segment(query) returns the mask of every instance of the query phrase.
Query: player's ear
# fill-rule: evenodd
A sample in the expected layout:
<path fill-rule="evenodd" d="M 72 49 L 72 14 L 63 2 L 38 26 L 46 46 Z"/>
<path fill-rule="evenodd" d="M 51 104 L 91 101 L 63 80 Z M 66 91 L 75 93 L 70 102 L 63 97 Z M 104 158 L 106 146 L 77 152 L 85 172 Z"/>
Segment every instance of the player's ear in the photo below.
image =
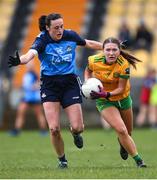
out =
<path fill-rule="evenodd" d="M 46 29 L 48 32 L 50 28 L 46 25 Z"/>

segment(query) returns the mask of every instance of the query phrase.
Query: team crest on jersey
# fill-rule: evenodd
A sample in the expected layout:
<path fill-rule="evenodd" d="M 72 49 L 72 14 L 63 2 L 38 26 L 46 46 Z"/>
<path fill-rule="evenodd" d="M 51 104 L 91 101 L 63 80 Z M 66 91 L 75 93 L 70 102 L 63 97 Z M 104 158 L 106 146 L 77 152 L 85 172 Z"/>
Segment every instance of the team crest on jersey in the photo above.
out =
<path fill-rule="evenodd" d="M 42 93 L 41 97 L 44 98 L 46 97 L 46 94 L 44 93 Z"/>
<path fill-rule="evenodd" d="M 72 51 L 72 47 L 71 46 L 67 46 L 66 51 L 68 52 Z"/>
<path fill-rule="evenodd" d="M 104 76 L 106 77 L 104 78 L 108 78 L 110 76 L 111 72 L 111 70 L 107 70 L 109 71 L 106 71 Z"/>
<path fill-rule="evenodd" d="M 113 74 L 114 79 L 115 78 L 119 77 L 120 73 L 116 72 L 114 73 Z"/>

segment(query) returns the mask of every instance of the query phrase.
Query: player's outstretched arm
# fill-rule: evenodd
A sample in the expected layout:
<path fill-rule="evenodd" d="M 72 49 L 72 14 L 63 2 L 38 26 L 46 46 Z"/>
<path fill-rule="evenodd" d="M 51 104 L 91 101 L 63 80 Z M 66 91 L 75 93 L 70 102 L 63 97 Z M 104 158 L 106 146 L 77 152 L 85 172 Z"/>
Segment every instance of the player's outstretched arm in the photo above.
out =
<path fill-rule="evenodd" d="M 15 56 L 9 56 L 8 64 L 9 68 L 15 66 L 17 66 L 21 64 L 26 64 L 33 59 L 34 59 L 35 55 L 35 52 L 33 50 L 29 50 L 28 52 L 20 57 L 18 51 L 16 51 Z"/>
<path fill-rule="evenodd" d="M 92 49 L 99 50 L 103 50 L 103 44 L 100 42 L 92 40 L 87 40 L 86 38 L 85 42 L 86 40 L 86 47 Z"/>

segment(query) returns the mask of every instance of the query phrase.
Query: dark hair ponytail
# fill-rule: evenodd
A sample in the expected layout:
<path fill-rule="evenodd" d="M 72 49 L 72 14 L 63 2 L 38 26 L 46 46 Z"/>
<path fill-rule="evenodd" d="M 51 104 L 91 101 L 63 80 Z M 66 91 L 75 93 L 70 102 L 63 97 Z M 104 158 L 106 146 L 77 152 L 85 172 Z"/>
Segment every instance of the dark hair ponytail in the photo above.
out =
<path fill-rule="evenodd" d="M 110 43 L 118 44 L 116 45 L 118 46 L 120 50 L 120 54 L 135 68 L 136 70 L 136 63 L 139 62 L 143 62 L 127 52 L 123 50 L 122 49 L 123 45 L 122 47 L 121 44 L 119 40 L 113 37 L 110 37 L 106 39 L 103 43 L 103 49 L 105 45 L 105 44 Z"/>
<path fill-rule="evenodd" d="M 136 70 L 136 63 L 139 62 L 143 62 L 132 55 L 125 51 L 124 50 L 120 50 L 120 54 L 134 67 Z"/>
<path fill-rule="evenodd" d="M 38 24 L 39 22 L 39 30 L 42 31 L 46 30 L 46 18 L 47 16 L 46 15 L 42 15 L 39 19 Z"/>

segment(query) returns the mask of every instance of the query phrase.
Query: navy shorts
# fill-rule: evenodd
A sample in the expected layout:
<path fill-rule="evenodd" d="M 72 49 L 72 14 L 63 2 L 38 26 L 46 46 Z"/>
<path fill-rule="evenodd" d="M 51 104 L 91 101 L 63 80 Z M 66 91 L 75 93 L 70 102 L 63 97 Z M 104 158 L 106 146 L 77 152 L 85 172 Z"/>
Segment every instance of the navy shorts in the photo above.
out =
<path fill-rule="evenodd" d="M 36 105 L 41 104 L 41 101 L 30 101 L 26 100 L 23 98 L 22 97 L 21 102 L 23 102 L 29 105 Z"/>
<path fill-rule="evenodd" d="M 80 103 L 82 103 L 82 99 L 81 95 L 80 86 L 81 82 L 78 77 L 74 74 L 70 74 L 66 75 L 56 75 L 52 76 L 42 75 L 41 80 L 41 87 L 40 91 L 41 99 L 42 103 L 47 102 L 60 102 L 63 108 L 65 108 L 73 104 Z"/>

